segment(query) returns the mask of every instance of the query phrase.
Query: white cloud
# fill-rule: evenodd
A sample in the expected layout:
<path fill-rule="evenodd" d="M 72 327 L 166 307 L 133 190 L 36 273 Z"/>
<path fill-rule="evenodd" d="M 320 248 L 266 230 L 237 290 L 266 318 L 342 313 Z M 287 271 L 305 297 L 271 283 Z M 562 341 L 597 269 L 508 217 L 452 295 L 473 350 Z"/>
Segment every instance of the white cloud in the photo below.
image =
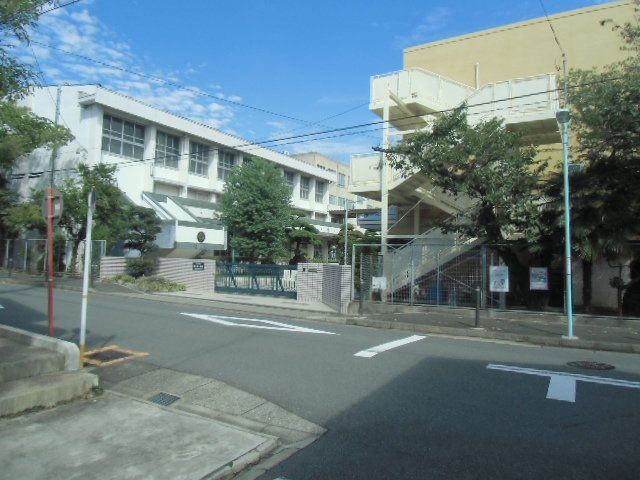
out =
<path fill-rule="evenodd" d="M 20 46 L 17 51 L 26 63 L 33 63 L 33 54 L 37 58 L 47 83 L 99 83 L 106 87 L 132 96 L 157 107 L 209 125 L 215 128 L 229 129 L 236 115 L 230 106 L 211 101 L 198 86 L 190 86 L 184 89 L 166 84 L 161 81 L 139 76 L 128 71 L 152 72 L 153 76 L 181 85 L 185 84 L 183 76 L 196 73 L 207 65 L 201 64 L 195 66 L 189 63 L 179 70 L 170 71 L 164 68 L 149 68 L 148 63 L 135 53 L 128 42 L 123 40 L 95 17 L 87 7 L 92 1 L 81 2 L 81 9 L 68 8 L 56 10 L 42 16 L 38 25 L 30 34 L 34 42 L 31 47 Z M 243 99 L 237 95 L 225 96 L 220 85 L 214 84 L 209 87 L 215 89 L 219 98 L 239 102 Z M 98 60 L 114 66 L 103 65 L 37 44 L 39 43 Z"/>
<path fill-rule="evenodd" d="M 414 27 L 410 34 L 406 35 L 397 36 L 395 40 L 398 45 L 402 47 L 411 46 L 429 41 L 434 40 L 435 35 L 444 30 L 447 25 L 452 12 L 447 8 L 439 7 L 427 14 L 418 25 Z"/>

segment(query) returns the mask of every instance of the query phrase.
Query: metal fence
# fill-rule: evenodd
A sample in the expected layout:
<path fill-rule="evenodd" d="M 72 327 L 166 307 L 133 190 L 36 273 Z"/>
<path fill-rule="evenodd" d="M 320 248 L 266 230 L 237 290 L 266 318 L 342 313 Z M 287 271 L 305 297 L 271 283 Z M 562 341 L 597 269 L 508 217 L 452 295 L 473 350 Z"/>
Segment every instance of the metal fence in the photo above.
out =
<path fill-rule="evenodd" d="M 36 274 L 44 273 L 46 269 L 47 249 L 47 239 L 0 239 L 0 265 L 4 270 Z M 73 242 L 68 240 L 54 240 L 54 274 L 69 274 L 81 272 L 84 253 L 84 243 L 80 244 L 76 258 L 77 264 L 73 266 Z M 99 274 L 100 260 L 106 253 L 106 240 L 92 240 L 92 257 L 91 261 L 92 273 L 95 275 Z"/>
<path fill-rule="evenodd" d="M 297 265 L 253 264 L 234 264 L 219 262 L 216 264 L 215 283 L 215 291 L 220 292 L 243 294 L 256 294 L 296 298 L 296 283 Z"/>
<path fill-rule="evenodd" d="M 453 307 L 472 307 L 543 311 L 563 313 L 565 305 L 564 273 L 562 251 L 542 258 L 526 246 L 502 245 L 487 245 L 472 240 L 458 243 L 416 242 L 395 249 L 390 248 L 384 259 L 378 254 L 358 254 L 354 269 L 360 272 L 354 284 L 354 299 L 372 302 L 380 301 L 413 305 L 427 305 Z M 628 259 L 614 265 L 601 261 L 591 276 L 592 301 L 589 312 L 606 315 L 640 316 L 636 313 L 624 310 L 623 305 L 633 293 L 634 281 L 629 278 Z M 573 264 L 575 310 L 583 313 L 583 280 L 580 261 Z M 617 276 L 622 278 L 623 288 L 616 288 L 613 278 Z"/>

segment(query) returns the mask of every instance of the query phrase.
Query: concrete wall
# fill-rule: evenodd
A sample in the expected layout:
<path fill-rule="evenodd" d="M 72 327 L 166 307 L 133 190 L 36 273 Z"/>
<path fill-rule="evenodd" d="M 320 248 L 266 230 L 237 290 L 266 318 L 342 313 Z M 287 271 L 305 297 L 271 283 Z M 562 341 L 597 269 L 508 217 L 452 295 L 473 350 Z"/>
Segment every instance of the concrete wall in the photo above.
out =
<path fill-rule="evenodd" d="M 346 266 L 334 264 L 300 263 L 298 266 L 298 272 L 296 285 L 297 291 L 297 300 L 301 302 L 321 302 L 338 312 L 343 314 L 347 313 L 349 304 L 351 300 L 351 266 Z"/>
<path fill-rule="evenodd" d="M 562 69 L 562 57 L 545 17 L 531 20 L 408 48 L 404 52 L 404 69 L 416 67 L 425 69 L 471 86 L 475 86 L 475 64 L 479 63 L 480 86 L 497 81 L 554 72 Z M 629 53 L 620 51 L 622 43 L 618 32 L 612 32 L 611 25 L 600 26 L 600 21 L 610 19 L 619 24 L 632 21 L 634 8 L 629 2 L 614 2 L 588 8 L 561 13 L 550 17 L 568 59 L 570 68 L 584 68 L 601 67 L 624 58 Z"/>
<path fill-rule="evenodd" d="M 172 258 L 158 258 L 158 265 L 157 276 L 182 284 L 186 286 L 187 291 L 204 291 L 213 292 L 215 285 L 215 260 L 199 260 Z M 125 273 L 126 258 L 122 257 L 103 257 L 101 261 L 100 278 L 101 280 Z M 193 263 L 199 263 L 204 264 L 204 271 L 193 270 Z"/>
<path fill-rule="evenodd" d="M 609 283 L 611 278 L 619 276 L 621 271 L 616 267 L 611 267 L 604 259 L 595 263 L 592 270 L 592 306 L 615 310 L 618 308 L 617 301 L 617 290 L 611 287 Z M 575 305 L 582 305 L 582 291 L 583 287 L 581 262 L 574 262 L 572 271 L 573 279 L 573 297 Z M 615 262 L 615 264 L 623 263 L 622 273 L 622 277 L 625 283 L 629 282 L 629 267 L 630 259 L 623 259 Z"/>

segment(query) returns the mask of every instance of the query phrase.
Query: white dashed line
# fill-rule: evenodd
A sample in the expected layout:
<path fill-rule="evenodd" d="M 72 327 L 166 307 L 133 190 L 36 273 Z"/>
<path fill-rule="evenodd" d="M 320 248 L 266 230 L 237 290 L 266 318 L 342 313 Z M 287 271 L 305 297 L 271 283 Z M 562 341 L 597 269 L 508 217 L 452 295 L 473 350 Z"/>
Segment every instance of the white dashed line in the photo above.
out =
<path fill-rule="evenodd" d="M 355 357 L 370 358 L 375 356 L 378 354 L 389 350 L 395 348 L 421 340 L 427 337 L 424 336 L 415 335 L 390 342 L 369 348 L 365 350 L 360 351 L 354 354 Z"/>

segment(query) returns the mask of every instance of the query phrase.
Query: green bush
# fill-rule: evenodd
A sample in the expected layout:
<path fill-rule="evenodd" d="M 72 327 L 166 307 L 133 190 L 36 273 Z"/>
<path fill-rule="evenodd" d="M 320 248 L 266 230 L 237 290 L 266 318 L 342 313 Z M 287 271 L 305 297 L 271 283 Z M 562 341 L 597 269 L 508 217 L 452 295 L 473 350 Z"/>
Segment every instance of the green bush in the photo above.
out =
<path fill-rule="evenodd" d="M 154 275 L 157 269 L 157 264 L 155 259 L 141 257 L 139 258 L 131 259 L 127 261 L 126 268 L 126 274 L 136 279 L 142 277 L 149 277 Z"/>
<path fill-rule="evenodd" d="M 148 292 L 168 292 L 185 291 L 186 289 L 185 285 L 170 281 L 160 277 L 151 277 L 149 278 L 140 278 L 135 281 L 136 286 Z"/>
<path fill-rule="evenodd" d="M 104 283 L 114 283 L 122 285 L 123 284 L 130 284 L 135 283 L 135 278 L 129 275 L 123 274 L 112 277 L 103 280 Z"/>

